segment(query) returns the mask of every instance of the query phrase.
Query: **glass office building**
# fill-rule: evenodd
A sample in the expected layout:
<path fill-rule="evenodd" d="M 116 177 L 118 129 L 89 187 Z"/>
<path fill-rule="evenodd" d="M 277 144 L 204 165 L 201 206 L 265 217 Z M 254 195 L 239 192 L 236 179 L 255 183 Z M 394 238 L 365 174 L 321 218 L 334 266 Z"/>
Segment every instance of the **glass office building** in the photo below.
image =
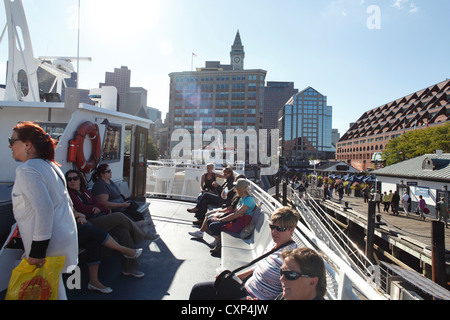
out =
<path fill-rule="evenodd" d="M 335 149 L 332 144 L 332 107 L 327 105 L 327 98 L 311 87 L 308 88 L 294 95 L 279 112 L 280 146 L 280 154 L 288 161 L 305 161 L 315 159 L 330 159 L 334 158 Z"/>

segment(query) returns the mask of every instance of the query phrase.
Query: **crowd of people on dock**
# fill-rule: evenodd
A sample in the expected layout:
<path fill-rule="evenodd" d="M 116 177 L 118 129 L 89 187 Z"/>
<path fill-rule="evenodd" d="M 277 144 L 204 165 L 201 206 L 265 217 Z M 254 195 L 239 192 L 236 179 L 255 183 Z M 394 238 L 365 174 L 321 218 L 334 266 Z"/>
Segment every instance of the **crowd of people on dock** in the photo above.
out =
<path fill-rule="evenodd" d="M 382 192 L 378 190 L 371 184 L 366 184 L 361 188 L 361 193 L 364 203 L 375 202 L 378 213 L 381 213 L 381 204 L 383 207 L 383 213 L 387 213 L 391 212 L 394 215 L 398 216 L 403 208 L 405 217 L 409 217 L 411 213 L 417 214 L 420 220 L 426 221 L 426 216 L 431 212 L 421 194 L 419 195 L 417 205 L 415 211 L 411 209 L 411 198 L 407 190 L 400 194 L 397 190 L 393 191 L 391 190 Z M 322 197 L 327 200 L 334 199 L 333 193 L 340 203 L 343 199 L 344 195 L 350 196 L 351 187 L 351 183 L 346 183 L 339 179 L 334 182 L 329 182 L 328 179 L 323 179 L 320 184 L 322 191 Z M 444 223 L 447 229 L 450 212 L 445 197 L 436 200 L 436 218 Z M 307 187 L 304 181 L 300 181 L 295 175 L 291 181 L 291 187 L 298 192 L 299 197 L 302 198 L 303 194 Z"/>

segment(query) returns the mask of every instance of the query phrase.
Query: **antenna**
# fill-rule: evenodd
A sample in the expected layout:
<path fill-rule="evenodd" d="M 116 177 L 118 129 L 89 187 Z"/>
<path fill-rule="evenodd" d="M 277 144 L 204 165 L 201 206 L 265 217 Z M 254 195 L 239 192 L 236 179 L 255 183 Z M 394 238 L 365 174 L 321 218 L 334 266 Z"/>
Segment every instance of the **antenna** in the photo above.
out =
<path fill-rule="evenodd" d="M 77 85 L 77 89 L 79 88 L 80 70 L 80 28 L 81 4 L 81 0 L 78 0 L 78 35 L 77 54 L 77 82 L 76 80 Z"/>

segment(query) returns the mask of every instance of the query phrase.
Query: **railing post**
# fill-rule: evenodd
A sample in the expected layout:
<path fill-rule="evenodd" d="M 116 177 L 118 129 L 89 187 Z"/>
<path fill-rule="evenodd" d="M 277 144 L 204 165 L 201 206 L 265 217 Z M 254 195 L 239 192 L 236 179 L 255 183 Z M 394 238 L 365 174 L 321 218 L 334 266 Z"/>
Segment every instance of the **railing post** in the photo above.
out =
<path fill-rule="evenodd" d="M 277 175 L 275 179 L 275 198 L 278 202 L 279 200 L 279 194 L 280 190 L 279 186 L 280 182 L 279 175 Z"/>
<path fill-rule="evenodd" d="M 283 206 L 287 206 L 287 183 L 285 179 L 283 182 Z"/>
<path fill-rule="evenodd" d="M 443 287 L 447 288 L 446 270 L 445 261 L 445 234 L 444 223 L 437 221 L 432 221 L 432 280 Z"/>
<path fill-rule="evenodd" d="M 375 201 L 369 201 L 368 210 L 367 234 L 366 237 L 366 249 L 365 254 L 368 259 L 373 263 L 373 247 L 374 249 L 373 242 L 375 226 L 375 215 L 376 205 Z"/>

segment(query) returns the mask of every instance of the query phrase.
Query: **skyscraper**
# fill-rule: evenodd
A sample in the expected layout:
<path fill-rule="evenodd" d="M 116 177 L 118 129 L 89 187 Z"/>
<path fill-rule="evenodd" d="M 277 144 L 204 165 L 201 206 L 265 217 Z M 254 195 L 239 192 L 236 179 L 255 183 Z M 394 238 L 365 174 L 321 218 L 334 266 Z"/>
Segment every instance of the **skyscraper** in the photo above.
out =
<path fill-rule="evenodd" d="M 332 107 L 327 105 L 327 98 L 311 87 L 309 87 L 304 90 L 294 95 L 279 112 L 280 146 L 280 150 L 283 157 L 288 161 L 306 161 L 312 159 L 330 159 L 334 157 L 334 149 L 332 145 Z"/>
<path fill-rule="evenodd" d="M 227 129 L 241 129 L 245 131 L 249 129 L 259 130 L 263 124 L 264 90 L 266 71 L 261 69 L 245 70 L 244 65 L 245 51 L 238 31 L 235 38 L 230 55 L 231 63 L 226 66 L 217 61 L 207 61 L 204 68 L 200 68 L 192 72 L 175 72 L 170 74 L 169 127 L 170 133 L 177 129 L 187 129 L 192 135 L 194 131 L 194 122 L 201 121 L 203 131 L 214 128 L 225 134 Z"/>
<path fill-rule="evenodd" d="M 127 96 L 130 92 L 131 72 L 125 65 L 120 68 L 115 68 L 113 72 L 106 72 L 105 79 L 105 83 L 100 83 L 99 87 L 101 88 L 104 86 L 113 86 L 117 88 L 118 92 L 118 111 L 128 113 L 126 109 L 127 103 Z"/>
<path fill-rule="evenodd" d="M 289 99 L 299 91 L 294 88 L 294 82 L 267 82 L 266 86 L 264 90 L 264 106 L 263 129 L 278 129 L 278 113 L 284 106 Z"/>

